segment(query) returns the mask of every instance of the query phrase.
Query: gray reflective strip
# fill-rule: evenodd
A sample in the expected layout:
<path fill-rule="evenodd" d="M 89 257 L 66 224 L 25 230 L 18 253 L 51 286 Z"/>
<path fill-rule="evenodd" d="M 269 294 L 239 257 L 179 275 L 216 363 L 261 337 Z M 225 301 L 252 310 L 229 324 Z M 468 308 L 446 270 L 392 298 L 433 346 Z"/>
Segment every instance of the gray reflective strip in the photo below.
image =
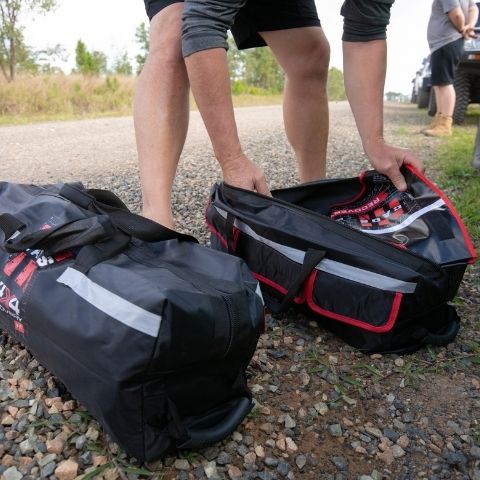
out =
<path fill-rule="evenodd" d="M 316 267 L 316 269 L 352 281 L 387 291 L 406 293 L 412 293 L 415 291 L 417 284 L 413 282 L 407 282 L 346 264 L 328 259 L 323 259 Z M 305 255 L 304 251 L 280 244 L 259 235 L 255 232 L 245 223 L 235 218 L 234 226 L 242 232 L 277 251 L 296 263 L 303 264 Z M 221 216 L 227 218 L 227 212 L 215 205 L 216 209 Z"/>
<path fill-rule="evenodd" d="M 263 305 L 265 304 L 261 290 L 260 283 L 257 283 L 257 287 L 255 293 L 259 296 L 261 300 Z"/>
<path fill-rule="evenodd" d="M 152 313 L 124 299 L 92 281 L 84 274 L 72 268 L 67 268 L 56 281 L 71 288 L 76 294 L 89 303 L 111 317 L 129 327 L 153 337 L 157 337 L 162 319 L 162 317 Z"/>
<path fill-rule="evenodd" d="M 368 234 L 377 235 L 392 233 L 403 229 L 412 223 L 417 219 L 423 215 L 431 211 L 441 209 L 445 204 L 444 200 L 440 199 L 432 204 L 425 207 L 409 215 L 406 220 L 398 224 L 388 228 L 375 230 L 361 229 L 361 231 Z"/>
<path fill-rule="evenodd" d="M 323 259 L 316 267 L 316 269 L 331 274 L 383 290 L 404 293 L 413 293 L 416 288 L 416 283 L 402 281 L 397 279 L 373 272 L 364 270 L 356 267 L 327 259 Z"/>

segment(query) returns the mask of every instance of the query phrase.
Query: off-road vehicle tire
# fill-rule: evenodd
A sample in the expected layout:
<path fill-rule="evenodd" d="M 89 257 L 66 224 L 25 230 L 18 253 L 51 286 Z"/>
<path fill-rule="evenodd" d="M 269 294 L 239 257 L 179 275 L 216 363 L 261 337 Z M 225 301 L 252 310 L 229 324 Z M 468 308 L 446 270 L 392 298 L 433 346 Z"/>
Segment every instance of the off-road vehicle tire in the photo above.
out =
<path fill-rule="evenodd" d="M 423 89 L 419 89 L 417 101 L 418 108 L 426 108 L 428 105 L 430 93 L 431 92 Z"/>
<path fill-rule="evenodd" d="M 462 124 L 465 118 L 465 114 L 470 101 L 470 85 L 471 83 L 470 74 L 465 72 L 461 69 L 457 69 L 455 76 L 454 82 L 454 86 L 456 94 L 456 98 L 455 107 L 453 115 L 453 122 L 456 124 Z"/>
<path fill-rule="evenodd" d="M 416 104 L 417 102 L 417 93 L 416 95 L 415 90 L 413 87 L 411 95 L 410 100 L 411 103 Z"/>

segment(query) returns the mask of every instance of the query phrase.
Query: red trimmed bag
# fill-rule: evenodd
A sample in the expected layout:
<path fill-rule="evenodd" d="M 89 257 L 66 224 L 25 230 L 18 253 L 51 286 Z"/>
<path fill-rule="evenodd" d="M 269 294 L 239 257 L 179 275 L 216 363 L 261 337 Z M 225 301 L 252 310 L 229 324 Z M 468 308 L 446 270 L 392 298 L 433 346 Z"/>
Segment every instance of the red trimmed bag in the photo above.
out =
<path fill-rule="evenodd" d="M 426 344 L 444 345 L 454 340 L 459 328 L 459 319 L 454 307 L 448 303 L 455 296 L 467 265 L 476 261 L 476 254 L 466 229 L 447 197 L 430 181 L 411 167 L 403 171 L 408 185 L 407 193 L 398 191 L 386 177 L 374 171 L 368 171 L 356 178 L 325 180 L 274 191 L 272 198 L 224 184 L 217 184 L 213 187 L 206 215 L 208 225 L 212 233 L 211 242 L 214 248 L 232 253 L 244 259 L 261 285 L 267 307 L 274 312 L 281 312 L 293 305 L 306 306 L 319 322 L 351 345 L 364 352 L 412 352 Z"/>

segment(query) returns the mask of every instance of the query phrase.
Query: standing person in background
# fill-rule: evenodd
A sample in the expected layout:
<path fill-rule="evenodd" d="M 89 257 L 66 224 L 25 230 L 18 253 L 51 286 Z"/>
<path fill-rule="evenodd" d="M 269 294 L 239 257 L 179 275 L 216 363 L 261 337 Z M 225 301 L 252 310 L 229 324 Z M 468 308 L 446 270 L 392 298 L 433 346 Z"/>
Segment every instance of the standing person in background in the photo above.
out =
<path fill-rule="evenodd" d="M 427 36 L 431 52 L 430 62 L 432 72 L 431 76 L 437 107 L 437 112 L 430 125 L 422 131 L 427 136 L 447 136 L 452 134 L 452 118 L 455 106 L 456 96 L 453 84 L 455 71 L 463 51 L 464 39 L 475 38 L 474 28 L 478 18 L 478 8 L 473 0 L 434 0 L 432 4 L 432 10 L 428 26 Z"/>
<path fill-rule="evenodd" d="M 302 183 L 325 177 L 326 152 L 328 129 L 328 102 L 326 93 L 329 59 L 329 46 L 320 26 L 314 0 L 184 0 L 144 0 L 151 21 L 150 52 L 138 83 L 134 108 L 134 115 L 144 206 L 144 215 L 169 227 L 174 227 L 170 199 L 174 177 L 188 127 L 188 93 L 191 88 L 210 137 L 215 155 L 221 167 L 224 181 L 233 185 L 269 195 L 267 183 L 262 170 L 244 154 L 239 140 L 232 103 L 227 58 L 227 32 L 230 27 L 239 49 L 268 45 L 285 72 L 284 119 L 286 132 L 295 154 Z M 407 187 L 399 168 L 406 162 L 421 169 L 421 163 L 410 151 L 385 144 L 383 137 L 383 92 L 386 69 L 386 32 L 393 0 L 345 0 L 341 12 L 344 18 L 344 68 L 346 89 L 365 151 L 373 167 L 387 175 L 401 191 Z"/>

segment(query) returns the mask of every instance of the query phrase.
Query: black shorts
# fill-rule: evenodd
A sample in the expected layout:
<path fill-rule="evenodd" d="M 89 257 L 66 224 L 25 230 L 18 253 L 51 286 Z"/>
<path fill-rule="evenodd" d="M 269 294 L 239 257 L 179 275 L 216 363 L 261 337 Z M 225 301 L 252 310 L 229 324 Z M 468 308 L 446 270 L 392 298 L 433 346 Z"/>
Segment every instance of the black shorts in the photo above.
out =
<path fill-rule="evenodd" d="M 264 41 L 258 32 L 315 26 L 320 26 L 320 24 L 314 0 L 247 0 L 246 4 L 239 11 L 231 28 L 232 34 L 239 49 L 251 48 L 266 45 Z M 171 4 L 183 1 L 184 0 L 144 0 L 147 13 L 150 20 L 160 11 Z"/>
<path fill-rule="evenodd" d="M 443 86 L 453 84 L 455 71 L 461 57 L 463 51 L 464 41 L 463 37 L 458 39 L 434 51 L 431 55 L 431 78 L 433 86 Z"/>

